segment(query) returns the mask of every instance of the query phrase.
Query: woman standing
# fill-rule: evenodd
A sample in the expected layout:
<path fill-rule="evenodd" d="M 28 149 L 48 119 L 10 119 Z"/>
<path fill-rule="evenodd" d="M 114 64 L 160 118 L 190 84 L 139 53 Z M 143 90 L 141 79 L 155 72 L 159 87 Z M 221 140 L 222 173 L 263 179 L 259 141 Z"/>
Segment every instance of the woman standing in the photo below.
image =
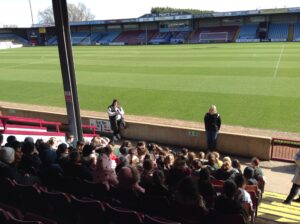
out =
<path fill-rule="evenodd" d="M 108 114 L 110 122 L 111 128 L 113 131 L 114 136 L 114 140 L 120 140 L 121 138 L 120 133 L 119 135 L 120 129 L 120 128 L 123 124 L 124 129 L 125 127 L 124 115 L 125 113 L 123 109 L 119 104 L 119 103 L 115 98 L 112 103 L 108 108 Z"/>
<path fill-rule="evenodd" d="M 216 149 L 217 140 L 217 136 L 221 126 L 221 118 L 219 114 L 217 113 L 217 109 L 215 105 L 212 105 L 209 110 L 208 113 L 205 114 L 204 120 L 206 133 L 207 141 L 207 145 L 208 151 L 211 151 Z"/>

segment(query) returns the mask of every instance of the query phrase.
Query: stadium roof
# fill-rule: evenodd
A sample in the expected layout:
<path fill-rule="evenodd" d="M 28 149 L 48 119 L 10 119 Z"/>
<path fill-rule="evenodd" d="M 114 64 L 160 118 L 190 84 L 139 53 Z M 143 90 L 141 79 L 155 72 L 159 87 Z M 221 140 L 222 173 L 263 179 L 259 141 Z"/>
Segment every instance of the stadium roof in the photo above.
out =
<path fill-rule="evenodd" d="M 146 14 L 138 18 L 119 19 L 111 20 L 96 20 L 92 21 L 70 22 L 70 26 L 87 25 L 113 24 L 126 23 L 149 22 L 158 21 L 162 21 L 183 20 L 201 18 L 227 17 L 243 16 L 260 15 L 280 14 L 293 13 L 300 13 L 300 7 L 295 7 L 291 8 L 285 8 L 265 9 L 253 10 L 243 11 L 221 12 L 215 12 L 199 14 L 193 15 L 185 13 L 173 13 L 151 14 Z M 34 24 L 33 27 L 54 26 L 54 24 Z"/>

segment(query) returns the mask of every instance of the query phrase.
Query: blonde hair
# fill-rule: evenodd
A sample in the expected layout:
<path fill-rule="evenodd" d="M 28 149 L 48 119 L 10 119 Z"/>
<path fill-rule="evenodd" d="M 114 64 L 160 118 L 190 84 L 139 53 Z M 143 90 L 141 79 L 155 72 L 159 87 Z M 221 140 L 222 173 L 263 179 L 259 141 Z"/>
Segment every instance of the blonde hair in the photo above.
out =
<path fill-rule="evenodd" d="M 211 107 L 209 109 L 209 113 L 212 114 L 217 114 L 217 109 L 215 105 L 211 105 Z"/>
<path fill-rule="evenodd" d="M 223 163 L 228 162 L 230 166 L 232 165 L 232 161 L 230 157 L 228 156 L 227 156 L 223 158 Z"/>

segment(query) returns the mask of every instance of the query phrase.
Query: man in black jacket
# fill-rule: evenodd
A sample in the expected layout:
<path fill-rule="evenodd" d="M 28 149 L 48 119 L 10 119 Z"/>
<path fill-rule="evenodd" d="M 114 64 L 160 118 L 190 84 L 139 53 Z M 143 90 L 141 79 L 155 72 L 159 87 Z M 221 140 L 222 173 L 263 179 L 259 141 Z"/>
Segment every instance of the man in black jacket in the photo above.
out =
<path fill-rule="evenodd" d="M 205 114 L 204 120 L 206 133 L 207 141 L 207 145 L 208 151 L 211 151 L 216 149 L 217 140 L 217 136 L 221 126 L 221 118 L 219 114 L 217 113 L 217 109 L 215 105 L 212 105 L 209 110 L 209 112 Z"/>

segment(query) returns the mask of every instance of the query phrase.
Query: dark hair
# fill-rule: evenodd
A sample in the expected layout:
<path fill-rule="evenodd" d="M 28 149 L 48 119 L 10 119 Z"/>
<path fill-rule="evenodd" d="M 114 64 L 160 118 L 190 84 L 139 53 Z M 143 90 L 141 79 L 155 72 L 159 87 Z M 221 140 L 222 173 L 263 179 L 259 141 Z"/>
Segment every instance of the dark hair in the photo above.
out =
<path fill-rule="evenodd" d="M 177 169 L 181 169 L 182 168 L 186 165 L 186 161 L 185 161 L 184 157 L 179 157 L 177 158 L 176 158 L 173 164 L 173 168 Z"/>
<path fill-rule="evenodd" d="M 246 183 L 245 176 L 244 178 L 243 174 L 237 173 L 235 176 L 234 180 L 237 186 L 237 187 L 241 187 Z"/>
<path fill-rule="evenodd" d="M 39 153 L 41 151 L 41 147 L 40 147 L 43 142 L 44 144 L 44 140 L 42 139 L 37 139 L 35 143 L 35 146 Z"/>
<path fill-rule="evenodd" d="M 27 141 L 29 142 L 24 142 L 22 148 L 23 153 L 26 154 L 31 154 L 34 150 L 34 144 L 35 143 L 31 142 Z"/>
<path fill-rule="evenodd" d="M 72 151 L 69 155 L 69 161 L 72 163 L 76 162 L 79 158 L 80 160 L 80 153 L 76 150 Z"/>
<path fill-rule="evenodd" d="M 182 154 L 184 155 L 188 154 L 188 151 L 190 151 L 186 148 L 182 148 L 181 151 Z"/>
<path fill-rule="evenodd" d="M 83 141 L 79 141 L 81 140 L 77 141 L 77 142 L 76 146 L 83 145 L 86 143 Z"/>
<path fill-rule="evenodd" d="M 149 143 L 148 146 L 148 151 L 151 152 L 152 152 L 156 149 L 157 145 L 154 143 Z"/>
<path fill-rule="evenodd" d="M 3 142 L 3 136 L 0 132 L 0 146 Z"/>
<path fill-rule="evenodd" d="M 123 140 L 122 146 L 121 144 L 120 148 L 125 147 L 132 147 L 132 145 L 131 141 L 127 140 L 125 140 L 124 142 Z"/>
<path fill-rule="evenodd" d="M 213 163 L 211 162 L 216 163 L 216 155 L 213 153 L 209 153 L 208 152 L 207 157 L 209 164 Z M 214 157 L 214 161 L 213 159 Z"/>
<path fill-rule="evenodd" d="M 30 142 L 34 143 L 34 139 L 33 138 L 28 136 L 28 138 L 27 136 L 24 140 L 24 142 Z"/>
<path fill-rule="evenodd" d="M 237 159 L 233 159 L 232 162 L 232 167 L 238 169 L 240 172 L 241 165 L 239 160 Z"/>
<path fill-rule="evenodd" d="M 129 148 L 127 147 L 121 147 L 119 150 L 122 155 L 127 155 L 128 153 Z"/>
<path fill-rule="evenodd" d="M 153 169 L 153 163 L 151 159 L 144 159 L 143 164 L 143 166 L 144 170 L 149 171 Z"/>
<path fill-rule="evenodd" d="M 192 162 L 192 166 L 196 169 L 200 169 L 202 166 L 202 162 L 198 159 L 194 159 Z"/>
<path fill-rule="evenodd" d="M 22 147 L 22 146 L 21 142 L 17 141 L 13 141 L 11 144 L 11 146 L 14 150 L 18 150 L 17 149 Z"/>
<path fill-rule="evenodd" d="M 237 185 L 232 181 L 226 180 L 228 181 L 225 181 L 223 188 L 223 192 L 228 198 L 232 198 L 235 194 L 237 189 Z"/>
<path fill-rule="evenodd" d="M 12 143 L 15 141 L 17 141 L 16 137 L 13 135 L 11 135 L 7 137 L 7 141 L 6 146 L 11 147 L 12 147 Z"/>
<path fill-rule="evenodd" d="M 82 156 L 85 157 L 86 157 L 93 153 L 94 147 L 94 146 L 90 144 L 85 144 L 87 145 L 84 145 L 82 152 Z"/>
<path fill-rule="evenodd" d="M 146 147 L 146 145 L 145 141 L 139 141 L 136 146 L 138 148 L 143 146 Z"/>
<path fill-rule="evenodd" d="M 74 139 L 74 135 L 70 132 L 66 132 L 65 136 L 66 138 L 67 139 L 71 139 L 73 137 Z"/>
<path fill-rule="evenodd" d="M 198 188 L 195 182 L 191 177 L 187 176 L 188 177 L 185 177 L 179 182 L 177 187 L 177 191 L 179 194 L 184 196 L 184 198 L 194 199 L 199 197 L 199 195 Z"/>
<path fill-rule="evenodd" d="M 115 106 L 113 105 L 116 103 L 118 103 L 118 100 L 117 99 L 113 99 L 113 100 L 110 106 L 109 107 Z"/>
<path fill-rule="evenodd" d="M 256 166 L 258 166 L 260 162 L 260 161 L 257 157 L 253 157 L 251 160 L 251 163 L 255 165 Z"/>
<path fill-rule="evenodd" d="M 51 148 L 50 144 L 42 142 L 40 145 L 40 150 L 42 151 L 49 150 Z"/>
<path fill-rule="evenodd" d="M 199 173 L 199 177 L 200 181 L 208 181 L 210 178 L 210 173 L 208 169 L 201 169 Z"/>
<path fill-rule="evenodd" d="M 243 173 L 245 177 L 245 178 L 249 179 L 254 177 L 254 169 L 251 167 L 247 167 L 244 169 L 244 173 Z"/>
<path fill-rule="evenodd" d="M 64 143 L 60 143 L 62 144 L 58 145 L 58 147 L 56 151 L 58 157 L 60 157 L 61 154 L 65 153 L 68 148 L 68 146 Z"/>

